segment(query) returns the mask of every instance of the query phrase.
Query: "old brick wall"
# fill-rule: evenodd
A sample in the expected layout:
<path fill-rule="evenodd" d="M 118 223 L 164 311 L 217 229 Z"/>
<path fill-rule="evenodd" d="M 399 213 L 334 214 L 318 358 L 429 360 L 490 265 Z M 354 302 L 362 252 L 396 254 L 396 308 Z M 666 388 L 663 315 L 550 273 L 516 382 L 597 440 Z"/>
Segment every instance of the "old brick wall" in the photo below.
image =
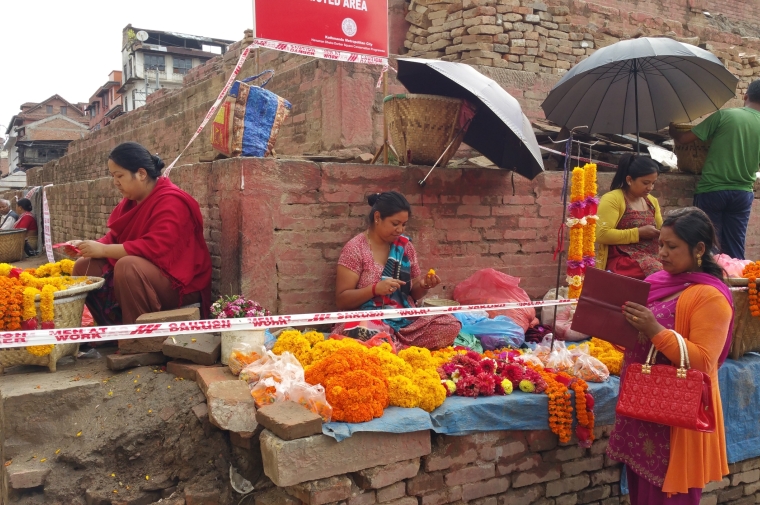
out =
<path fill-rule="evenodd" d="M 334 476 L 270 490 L 256 498 L 256 504 L 319 505 L 329 503 L 352 505 L 372 505 L 378 503 L 393 505 L 441 505 L 449 503 L 479 505 L 617 505 L 630 503 L 628 496 L 620 496 L 621 465 L 605 455 L 612 426 L 602 426 L 595 429 L 596 440 L 589 449 L 580 448 L 576 442 L 561 445 L 550 431 L 495 431 L 462 436 L 450 436 L 431 433 L 432 442 L 429 454 L 411 459 L 402 452 L 395 463 L 371 467 L 348 474 L 339 469 L 342 462 L 323 460 L 323 475 L 336 468 Z M 707 484 L 701 505 L 731 504 L 736 505 L 755 505 L 760 487 L 760 458 L 729 465 L 731 474 L 719 482 Z M 289 444 L 304 445 L 304 440 L 290 442 L 277 441 L 282 447 L 281 457 L 265 466 L 268 475 L 277 480 L 270 472 L 287 464 L 293 473 L 301 462 L 288 457 Z M 362 442 L 349 439 L 341 444 L 351 443 L 359 447 Z M 263 445 L 270 444 L 271 437 L 262 437 Z M 391 438 L 399 435 L 384 433 L 377 436 Z"/>
<path fill-rule="evenodd" d="M 391 189 L 402 191 L 413 205 L 413 216 L 406 231 L 413 238 L 423 269 L 436 268 L 444 282 L 432 294 L 444 297 L 451 296 L 454 286 L 479 269 L 491 267 L 522 279 L 521 285 L 533 298 L 540 297 L 556 282 L 556 263 L 552 257 L 562 213 L 561 201 L 562 173 L 548 171 L 532 181 L 496 169 L 445 169 L 434 172 L 423 191 L 416 185 L 425 169 L 241 158 L 183 166 L 172 172 L 172 180 L 198 200 L 205 220 L 205 234 L 212 256 L 215 294 L 242 292 L 281 314 L 333 310 L 335 269 L 340 250 L 348 240 L 365 229 L 368 194 Z M 96 238 L 105 233 L 105 222 L 119 198 L 107 177 L 92 181 L 58 185 L 48 189 L 54 243 L 77 238 Z M 655 191 L 664 210 L 690 204 L 696 181 L 695 177 L 683 174 L 664 174 Z M 760 203 L 756 202 L 747 237 L 748 257 L 760 258 Z M 599 190 L 603 192 L 609 187 L 611 173 L 600 174 Z"/>

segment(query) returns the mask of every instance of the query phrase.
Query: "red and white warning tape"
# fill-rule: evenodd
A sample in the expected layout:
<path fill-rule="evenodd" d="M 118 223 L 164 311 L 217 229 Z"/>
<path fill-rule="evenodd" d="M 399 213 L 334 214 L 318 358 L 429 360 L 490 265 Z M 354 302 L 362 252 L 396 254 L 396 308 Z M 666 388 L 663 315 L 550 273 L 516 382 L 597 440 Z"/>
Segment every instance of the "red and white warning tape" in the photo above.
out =
<path fill-rule="evenodd" d="M 0 349 L 61 343 L 79 343 L 89 341 L 99 341 L 172 336 L 215 332 L 219 332 L 331 324 L 383 319 L 406 318 L 488 310 L 501 310 L 569 305 L 577 303 L 577 300 L 561 299 L 557 300 L 440 307 L 425 307 L 410 309 L 394 309 L 287 315 L 251 318 L 229 319 L 218 319 L 197 321 L 94 327 L 71 328 L 61 329 L 6 332 L 0 332 Z"/>

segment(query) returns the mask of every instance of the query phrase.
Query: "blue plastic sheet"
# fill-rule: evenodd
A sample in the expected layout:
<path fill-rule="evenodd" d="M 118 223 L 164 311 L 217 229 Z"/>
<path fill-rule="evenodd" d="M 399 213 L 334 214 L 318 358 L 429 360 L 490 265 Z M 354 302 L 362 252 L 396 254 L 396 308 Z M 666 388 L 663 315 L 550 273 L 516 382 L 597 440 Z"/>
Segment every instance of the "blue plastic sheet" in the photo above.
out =
<path fill-rule="evenodd" d="M 355 424 L 334 422 L 323 425 L 323 433 L 340 441 L 359 431 L 401 433 L 425 430 L 432 430 L 438 433 L 453 435 L 464 435 L 476 432 L 500 430 L 548 430 L 548 399 L 547 395 L 516 392 L 510 395 L 482 397 L 476 399 L 456 396 L 447 398 L 444 404 L 429 414 L 421 409 L 410 409 L 391 407 L 387 409 L 382 417 L 368 422 Z M 619 389 L 619 378 L 612 377 L 607 382 L 599 384 L 590 383 L 589 388 L 595 399 L 596 425 L 606 425 L 614 423 L 614 411 Z"/>
<path fill-rule="evenodd" d="M 479 313 L 456 313 L 452 314 L 462 323 L 461 333 L 469 334 L 473 335 L 479 339 L 483 348 L 487 350 L 492 350 L 509 346 L 517 348 L 521 346 L 525 340 L 524 330 L 510 318 L 506 316 L 497 316 L 493 318 L 489 318 L 487 313 Z"/>
<path fill-rule="evenodd" d="M 726 436 L 727 453 L 729 464 L 760 456 L 760 433 L 758 429 L 760 413 L 760 384 L 758 380 L 760 376 L 760 355 L 751 352 L 738 360 L 727 360 L 719 370 L 719 380 Z"/>

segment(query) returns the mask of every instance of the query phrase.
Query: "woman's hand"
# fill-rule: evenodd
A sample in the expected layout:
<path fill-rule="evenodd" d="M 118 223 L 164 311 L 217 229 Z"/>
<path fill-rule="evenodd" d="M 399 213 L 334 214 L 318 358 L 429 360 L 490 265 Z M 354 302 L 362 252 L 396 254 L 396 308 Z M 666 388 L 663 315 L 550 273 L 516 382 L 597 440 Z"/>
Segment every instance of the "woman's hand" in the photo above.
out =
<path fill-rule="evenodd" d="M 386 279 L 379 282 L 375 285 L 374 291 L 376 295 L 388 296 L 401 289 L 402 286 L 406 284 L 406 283 L 397 279 Z"/>
<path fill-rule="evenodd" d="M 660 232 L 655 226 L 649 225 L 638 228 L 639 236 L 639 240 L 644 240 L 659 239 Z"/>
<path fill-rule="evenodd" d="M 426 290 L 432 289 L 441 283 L 440 277 L 436 274 L 432 275 L 425 275 L 420 282 L 421 287 Z"/>
<path fill-rule="evenodd" d="M 68 244 L 71 245 L 71 246 L 79 248 L 80 244 L 84 241 L 80 240 L 72 240 L 64 243 Z"/>
<path fill-rule="evenodd" d="M 651 339 L 666 328 L 658 323 L 653 313 L 647 307 L 631 302 L 626 302 L 623 308 L 623 313 L 630 324 L 640 332 Z"/>
<path fill-rule="evenodd" d="M 80 256 L 86 258 L 104 258 L 106 253 L 105 250 L 105 245 L 96 241 L 87 240 L 83 241 L 71 241 L 74 242 L 78 242 L 76 245 L 71 243 L 80 250 Z"/>

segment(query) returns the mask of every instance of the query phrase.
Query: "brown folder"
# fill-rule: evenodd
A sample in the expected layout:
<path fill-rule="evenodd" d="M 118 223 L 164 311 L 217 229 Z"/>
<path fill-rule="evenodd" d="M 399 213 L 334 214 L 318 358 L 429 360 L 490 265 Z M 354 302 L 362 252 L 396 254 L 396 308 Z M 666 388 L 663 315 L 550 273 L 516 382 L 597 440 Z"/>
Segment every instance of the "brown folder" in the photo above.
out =
<path fill-rule="evenodd" d="M 586 272 L 583 287 L 571 325 L 571 329 L 587 335 L 596 337 L 625 348 L 632 348 L 638 340 L 638 330 L 628 323 L 622 312 L 622 306 L 629 301 L 646 306 L 650 289 L 650 283 L 590 267 Z"/>

